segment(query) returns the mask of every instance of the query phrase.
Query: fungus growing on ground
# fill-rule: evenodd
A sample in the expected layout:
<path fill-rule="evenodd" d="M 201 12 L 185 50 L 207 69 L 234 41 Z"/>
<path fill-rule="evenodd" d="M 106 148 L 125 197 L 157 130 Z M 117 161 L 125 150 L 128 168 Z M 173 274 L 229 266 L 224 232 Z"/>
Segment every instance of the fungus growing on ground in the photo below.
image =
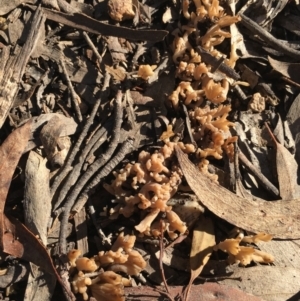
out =
<path fill-rule="evenodd" d="M 262 263 L 272 263 L 275 257 L 268 253 L 258 250 L 251 246 L 241 246 L 240 243 L 243 242 L 247 242 L 270 241 L 272 238 L 272 236 L 264 233 L 259 233 L 253 236 L 240 237 L 233 239 L 227 239 L 214 246 L 214 250 L 221 250 L 229 254 L 228 260 L 229 264 L 238 263 L 244 266 L 249 265 L 252 261 Z"/>
<path fill-rule="evenodd" d="M 79 255 L 80 251 L 76 250 L 71 250 L 68 254 L 69 261 L 74 263 L 74 260 L 76 260 L 75 264 L 78 272 L 73 278 L 71 283 L 74 292 L 82 294 L 84 300 L 88 300 L 89 296 L 88 295 L 89 289 L 92 293 L 92 294 L 98 301 L 125 300 L 124 295 L 124 286 L 131 286 L 131 280 L 123 277 L 115 272 L 123 272 L 129 276 L 134 275 L 138 275 L 146 266 L 146 262 L 138 251 L 134 250 L 133 249 L 136 238 L 134 235 L 125 235 L 121 233 L 110 250 L 106 252 L 102 251 L 97 255 L 90 259 L 86 257 L 77 258 Z M 85 272 L 93 272 L 95 273 L 85 274 Z M 103 272 L 103 269 L 108 270 Z"/>
<path fill-rule="evenodd" d="M 94 272 L 98 267 L 94 260 L 86 257 L 81 257 L 76 260 L 76 267 L 78 271 Z"/>
<path fill-rule="evenodd" d="M 68 259 L 70 263 L 71 267 L 76 267 L 76 262 L 77 258 L 81 255 L 81 251 L 76 249 L 72 249 L 74 250 L 69 251 L 67 255 Z"/>

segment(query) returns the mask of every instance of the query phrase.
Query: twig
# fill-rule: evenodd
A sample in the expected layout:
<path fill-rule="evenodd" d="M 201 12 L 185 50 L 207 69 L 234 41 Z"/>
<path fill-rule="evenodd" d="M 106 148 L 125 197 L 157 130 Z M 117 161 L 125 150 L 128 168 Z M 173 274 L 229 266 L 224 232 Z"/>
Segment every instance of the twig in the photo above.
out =
<path fill-rule="evenodd" d="M 68 176 L 61 189 L 57 200 L 54 206 L 53 210 L 55 211 L 61 204 L 65 198 L 71 187 L 75 184 L 78 179 L 80 175 L 81 170 L 86 158 L 91 151 L 92 147 L 93 149 L 96 143 L 98 149 L 98 146 L 99 148 L 101 144 L 105 142 L 105 137 L 107 137 L 107 127 L 103 126 L 103 127 L 99 128 L 97 132 L 95 133 L 93 137 L 85 147 L 81 154 L 79 158 L 79 162 L 75 165 L 72 171 Z M 111 123 L 110 120 L 109 123 Z"/>
<path fill-rule="evenodd" d="M 110 144 L 108 148 L 105 153 L 100 156 L 88 169 L 81 177 L 73 189 L 66 201 L 63 214 L 60 231 L 60 248 L 62 253 L 66 253 L 66 229 L 70 211 L 78 195 L 86 184 L 97 171 L 110 159 L 118 144 L 120 137 L 120 130 L 122 122 L 122 92 L 118 91 L 115 102 L 116 106 L 115 113 L 115 122 L 112 139 Z"/>
<path fill-rule="evenodd" d="M 97 230 L 98 234 L 101 239 L 102 243 L 103 246 L 108 247 L 110 248 L 112 244 L 111 241 L 111 233 L 108 238 L 106 236 L 102 230 L 99 224 L 97 223 L 96 214 L 94 207 L 91 201 L 90 200 L 88 201 L 89 213 L 92 219 L 94 225 Z"/>
<path fill-rule="evenodd" d="M 300 57 L 300 51 L 298 51 L 286 45 L 272 35 L 248 17 L 241 13 L 240 12 L 241 22 L 242 24 L 253 33 L 260 37 L 262 39 L 270 46 L 274 47 L 274 49 L 280 51 L 285 54 L 299 61 Z"/>
<path fill-rule="evenodd" d="M 94 141 L 94 137 L 92 138 L 93 142 L 92 148 L 89 151 L 83 159 L 84 159 L 84 162 L 87 162 L 88 160 L 88 164 L 91 164 L 90 157 L 93 156 L 93 155 L 107 139 L 107 136 L 105 139 L 105 135 L 100 138 L 95 140 L 95 143 Z M 104 127 L 107 134 L 107 132 L 112 130 L 112 120 L 111 120 L 106 124 L 108 125 Z"/>
<path fill-rule="evenodd" d="M 102 89 L 100 98 L 95 102 L 93 109 L 90 116 L 85 125 L 76 143 L 66 161 L 65 164 L 60 173 L 55 179 L 51 187 L 51 196 L 53 197 L 57 189 L 61 183 L 67 175 L 72 169 L 72 164 L 75 158 L 75 157 L 80 149 L 81 145 L 94 121 L 95 116 L 101 103 L 102 96 L 103 97 L 105 97 L 107 91 L 109 86 L 110 76 L 107 72 L 105 75 L 103 87 Z"/>
<path fill-rule="evenodd" d="M 237 277 L 225 276 L 207 277 L 199 276 L 195 279 L 199 279 L 205 281 L 205 282 L 212 281 L 218 282 L 219 281 L 229 279 L 231 280 L 242 281 L 242 277 L 241 276 Z"/>
<path fill-rule="evenodd" d="M 86 41 L 90 47 L 92 49 L 98 60 L 99 65 L 102 61 L 102 58 L 94 44 L 86 32 L 84 30 L 83 35 Z"/>
<path fill-rule="evenodd" d="M 77 118 L 79 122 L 82 122 L 82 116 L 81 111 L 79 105 L 80 101 L 80 97 L 79 96 L 75 91 L 72 84 L 69 76 L 64 62 L 64 59 L 61 55 L 60 62 L 61 66 L 69 89 L 71 94 L 71 98 L 74 106 Z"/>
<path fill-rule="evenodd" d="M 244 92 L 240 87 L 239 85 L 234 85 L 233 89 L 234 91 L 242 101 L 245 101 L 247 98 L 246 94 Z"/>
<path fill-rule="evenodd" d="M 163 240 L 164 236 L 163 223 L 161 219 L 160 221 L 160 229 L 161 233 L 159 242 L 160 250 L 159 263 L 161 274 L 161 275 L 164 285 L 166 292 L 159 290 L 157 290 L 157 291 L 166 296 L 172 301 L 174 301 L 174 299 L 171 294 L 165 277 L 163 265 L 163 255 L 164 251 Z"/>
<path fill-rule="evenodd" d="M 246 168 L 248 170 L 253 174 L 265 189 L 274 195 L 274 196 L 279 197 L 279 190 L 262 174 L 247 158 L 239 149 L 238 156 L 239 159 Z"/>
<path fill-rule="evenodd" d="M 85 204 L 87 200 L 89 194 L 92 190 L 99 182 L 103 177 L 108 175 L 116 166 L 116 165 L 120 163 L 128 153 L 132 151 L 133 143 L 133 139 L 129 139 L 125 141 L 119 151 L 114 158 L 109 161 L 107 165 L 102 168 L 100 172 L 94 179 L 80 196 L 79 199 L 78 204 L 76 204 L 76 208 L 82 208 Z M 71 209 L 76 198 L 75 198 L 73 202 L 73 197 L 72 199 L 68 199 L 65 205 L 63 213 L 61 222 L 59 242 L 60 248 L 62 253 L 66 253 L 66 237 L 68 220 Z"/>
<path fill-rule="evenodd" d="M 188 133 L 191 143 L 195 146 L 197 145 L 192 134 L 191 124 L 190 122 L 190 118 L 186 107 L 183 103 L 182 105 L 185 116 L 185 122 Z"/>
<path fill-rule="evenodd" d="M 216 69 L 216 68 L 221 72 L 225 74 L 229 77 L 235 80 L 239 80 L 240 79 L 240 75 L 237 73 L 230 67 L 216 58 L 203 48 L 200 46 L 199 46 L 196 48 L 201 57 L 201 58 L 205 63 L 210 65 L 214 68 Z"/>
<path fill-rule="evenodd" d="M 126 140 L 125 140 L 122 145 L 118 152 L 116 154 L 101 170 L 96 173 L 92 180 L 86 187 L 80 195 L 77 202 L 76 203 L 73 207 L 72 210 L 73 213 L 79 212 L 81 209 L 85 204 L 88 198 L 94 191 L 99 184 L 101 180 L 111 172 L 125 157 L 125 156 L 131 152 L 133 148 L 133 144 L 134 140 L 130 138 Z"/>

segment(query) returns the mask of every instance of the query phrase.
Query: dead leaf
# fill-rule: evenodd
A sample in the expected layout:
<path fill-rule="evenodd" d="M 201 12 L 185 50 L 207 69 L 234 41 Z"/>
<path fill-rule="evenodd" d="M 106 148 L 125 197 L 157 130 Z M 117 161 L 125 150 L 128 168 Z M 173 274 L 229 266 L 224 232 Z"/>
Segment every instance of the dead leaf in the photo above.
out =
<path fill-rule="evenodd" d="M 238 289 L 216 283 L 204 283 L 206 284 L 192 286 L 190 293 L 190 301 L 225 301 L 262 301 L 264 300 L 251 294 L 247 294 Z M 155 288 L 147 286 L 139 286 L 137 287 L 126 287 L 125 292 L 128 297 L 128 300 L 137 301 L 146 301 L 161 300 L 165 300 Z M 173 296 L 179 295 L 182 290 L 182 286 L 171 286 L 170 291 Z"/>
<path fill-rule="evenodd" d="M 29 120 L 26 124 L 12 132 L 8 137 L 2 144 L 0 148 L 0 163 L 1 161 L 0 170 L 0 247 L 2 244 L 2 235 L 5 233 L 3 228 L 4 222 L 3 218 L 4 214 L 4 208 L 6 200 L 12 177 L 17 165 L 20 158 L 27 144 L 31 131 L 31 123 Z"/>
<path fill-rule="evenodd" d="M 298 240 L 272 240 L 267 243 L 261 242 L 256 242 L 256 244 L 259 248 L 261 250 L 265 252 L 269 253 L 273 255 L 275 259 L 273 264 L 276 266 L 281 267 L 287 267 L 298 268 L 300 265 L 300 241 Z"/>
<path fill-rule="evenodd" d="M 58 275 L 50 257 L 47 251 L 43 246 L 31 232 L 20 222 L 12 217 L 8 218 L 4 215 L 4 223 L 5 231 L 3 235 L 3 252 L 7 253 L 18 258 L 31 262 L 39 266 L 44 270 L 49 273 L 57 276 L 58 279 L 60 279 L 59 275 Z"/>
<path fill-rule="evenodd" d="M 45 246 L 47 245 L 47 233 L 48 221 L 51 214 L 51 199 L 49 183 L 50 175 L 50 171 L 46 166 L 47 160 L 43 158 L 39 155 L 32 151 L 29 155 L 26 166 L 25 173 L 25 181 L 24 204 L 24 212 L 25 224 L 34 234 L 38 235 Z"/>
<path fill-rule="evenodd" d="M 268 57 L 268 59 L 273 69 L 285 76 L 289 78 L 293 81 L 299 84 L 300 84 L 300 79 L 298 74 L 300 66 L 300 64 L 298 63 L 294 63 L 282 62 L 274 59 L 270 57 Z"/>
<path fill-rule="evenodd" d="M 230 279 L 226 279 L 222 281 L 222 284 L 228 286 L 237 288 L 247 293 L 250 293 L 265 300 L 274 301 L 283 301 L 287 300 L 296 294 L 300 289 L 300 271 L 298 268 L 269 266 L 257 266 L 255 267 L 251 267 L 244 269 L 238 269 L 233 273 L 232 277 L 240 277 L 241 281 L 238 282 L 234 280 Z"/>
<path fill-rule="evenodd" d="M 198 197 L 202 204 L 215 214 L 221 218 L 236 226 L 248 231 L 256 233 L 261 232 L 265 232 L 272 235 L 276 238 L 300 238 L 300 204 L 299 200 L 280 201 L 252 201 L 241 197 L 234 194 L 225 188 L 212 181 L 204 175 L 191 163 L 186 155 L 176 146 L 176 151 L 179 163 L 183 173 L 190 187 Z"/>
<path fill-rule="evenodd" d="M 194 281 L 200 274 L 208 261 L 210 257 L 213 250 L 213 246 L 215 245 L 215 239 L 213 223 L 210 218 L 206 218 L 202 216 L 197 222 L 193 231 L 193 237 L 191 250 L 190 255 L 190 262 L 191 274 L 190 281 L 184 293 L 184 300 L 188 300 L 189 292 Z"/>
<path fill-rule="evenodd" d="M 3 0 L 1 1 L 0 12 L 0 16 L 6 15 L 8 13 L 23 3 L 33 4 L 37 2 L 37 0 Z"/>
<path fill-rule="evenodd" d="M 298 166 L 296 161 L 293 155 L 281 144 L 277 142 L 275 138 L 267 124 L 266 125 L 268 130 L 276 147 L 276 163 L 278 179 L 279 185 L 280 195 L 283 201 L 288 200 L 295 199 L 300 197 L 299 188 L 297 181 L 297 176 Z"/>

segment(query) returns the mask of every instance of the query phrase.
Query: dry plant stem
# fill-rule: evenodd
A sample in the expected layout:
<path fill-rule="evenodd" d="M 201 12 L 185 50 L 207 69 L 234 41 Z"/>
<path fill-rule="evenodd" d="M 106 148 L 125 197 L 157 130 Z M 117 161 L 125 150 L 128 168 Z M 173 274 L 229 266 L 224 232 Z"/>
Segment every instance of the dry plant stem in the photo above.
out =
<path fill-rule="evenodd" d="M 102 138 L 107 135 L 107 130 L 105 127 L 101 127 L 95 134 L 93 137 L 85 147 L 82 152 L 80 156 L 79 161 L 74 167 L 71 173 L 68 175 L 66 180 L 60 190 L 59 196 L 53 210 L 55 211 L 61 204 L 65 198 L 71 187 L 75 184 L 78 179 L 80 175 L 81 170 L 87 156 L 90 152 L 96 142 L 100 148 L 99 142 L 103 142 L 106 140 Z"/>
<path fill-rule="evenodd" d="M 69 76 L 64 62 L 64 57 L 61 57 L 60 59 L 60 63 L 67 82 L 67 84 L 71 94 L 71 98 L 75 109 L 76 115 L 77 118 L 79 122 L 82 122 L 82 116 L 81 111 L 79 105 L 79 96 L 75 91 L 73 87 Z"/>
<path fill-rule="evenodd" d="M 247 97 L 243 90 L 241 89 L 239 85 L 234 85 L 233 90 L 234 88 L 234 91 L 238 96 L 240 99 L 244 101 L 247 100 Z"/>
<path fill-rule="evenodd" d="M 102 58 L 94 44 L 86 32 L 84 30 L 83 35 L 83 36 L 90 47 L 92 49 L 98 60 L 99 65 L 100 64 L 102 60 Z"/>
<path fill-rule="evenodd" d="M 213 281 L 217 282 L 223 280 L 229 279 L 231 280 L 242 281 L 242 278 L 240 277 L 235 277 L 225 276 L 209 277 L 210 278 L 199 276 L 195 279 L 199 279 L 204 281 L 205 282 Z"/>
<path fill-rule="evenodd" d="M 95 179 L 91 182 L 85 190 L 80 196 L 78 202 L 74 205 L 79 210 L 75 209 L 74 212 L 79 212 L 86 202 L 89 194 L 95 186 L 99 183 L 102 178 L 106 176 L 122 161 L 126 155 L 132 151 L 133 145 L 133 140 L 128 138 L 123 144 L 119 151 L 114 158 L 109 161 L 107 165 L 102 168 L 100 172 L 96 175 Z M 61 222 L 59 242 L 60 246 L 61 253 L 66 253 L 66 237 L 68 221 L 69 215 L 72 207 L 75 200 L 68 203 L 69 199 L 68 198 L 66 205 L 65 205 Z M 101 238 L 105 237 L 102 231 L 98 232 Z M 107 242 L 108 241 L 106 237 Z"/>
<path fill-rule="evenodd" d="M 299 60 L 300 58 L 300 51 L 295 50 L 292 48 L 287 46 L 264 29 L 252 20 L 246 16 L 244 14 L 240 13 L 241 21 L 242 24 L 254 34 L 258 35 L 258 36 L 266 42 L 268 46 L 272 46 L 276 50 L 280 51 L 285 54 L 295 59 Z"/>
<path fill-rule="evenodd" d="M 211 54 L 200 46 L 199 45 L 196 49 L 197 51 L 200 55 L 203 62 L 212 66 L 215 70 L 217 69 L 229 77 L 235 80 L 239 80 L 240 79 L 240 75 L 237 73 L 230 67 L 224 63 L 220 62 L 220 60 L 211 55 Z"/>
<path fill-rule="evenodd" d="M 95 190 L 98 185 L 99 185 L 102 178 L 106 176 L 113 171 L 113 170 L 125 157 L 128 154 L 133 151 L 133 139 L 129 138 L 129 139 L 125 140 L 122 145 L 121 147 L 114 157 L 93 177 L 93 179 L 86 187 L 80 195 L 77 202 L 75 204 L 72 209 L 72 213 L 73 211 L 75 213 L 80 211 L 81 209 L 85 204 L 88 198 Z"/>
<path fill-rule="evenodd" d="M 111 246 L 111 240 L 107 237 L 106 236 L 102 230 L 98 222 L 97 223 L 96 212 L 93 205 L 91 201 L 89 199 L 88 203 L 89 213 L 92 219 L 94 225 L 97 230 L 99 236 L 101 240 L 102 245 L 106 247 L 108 247 L 109 250 Z"/>
<path fill-rule="evenodd" d="M 161 233 L 159 243 L 160 249 L 159 264 L 162 278 L 165 288 L 166 292 L 165 292 L 158 290 L 160 293 L 165 295 L 172 301 L 174 301 L 174 298 L 171 296 L 169 288 L 165 277 L 163 265 L 163 261 L 164 247 L 163 243 L 164 233 L 162 220 L 160 220 L 160 231 Z"/>
<path fill-rule="evenodd" d="M 188 133 L 191 143 L 195 145 L 196 147 L 196 143 L 192 134 L 191 124 L 188 112 L 186 106 L 183 104 L 182 103 L 184 113 L 185 115 L 186 126 L 188 131 Z"/>
<path fill-rule="evenodd" d="M 104 143 L 107 138 L 106 135 L 102 135 L 100 139 L 100 136 L 99 139 L 93 139 L 97 137 L 93 137 L 91 143 L 92 141 L 92 146 L 89 151 L 83 159 L 85 161 L 89 160 L 90 156 L 92 156 L 95 152 L 95 151 L 99 149 L 102 144 Z M 106 127 L 105 128 L 105 134 L 106 134 L 111 131 L 112 127 L 112 120 L 109 120 Z M 91 163 L 90 161 L 89 163 Z"/>
<path fill-rule="evenodd" d="M 112 132 L 113 136 L 110 144 L 106 152 L 101 155 L 88 169 L 81 177 L 73 189 L 66 201 L 64 208 L 63 214 L 60 231 L 60 247 L 62 254 L 66 253 L 66 230 L 70 211 L 78 195 L 86 184 L 102 166 L 110 159 L 118 144 L 120 137 L 120 130 L 122 122 L 122 92 L 118 91 L 115 102 L 116 106 L 115 113 L 115 124 Z"/>
<path fill-rule="evenodd" d="M 56 191 L 61 183 L 67 175 L 72 169 L 72 164 L 75 158 L 75 157 L 79 151 L 82 143 L 86 136 L 90 128 L 93 123 L 95 116 L 100 106 L 102 97 L 105 97 L 105 91 L 108 89 L 109 85 L 110 78 L 111 78 L 109 74 L 105 74 L 105 76 L 100 98 L 95 102 L 93 109 L 90 116 L 85 125 L 76 143 L 66 161 L 65 164 L 60 173 L 55 179 L 51 187 L 51 196 L 53 197 Z"/>
<path fill-rule="evenodd" d="M 278 198 L 279 196 L 279 190 L 262 174 L 247 158 L 240 150 L 238 153 L 238 157 L 239 159 L 248 171 L 250 171 L 257 179 L 265 189 L 273 195 Z"/>

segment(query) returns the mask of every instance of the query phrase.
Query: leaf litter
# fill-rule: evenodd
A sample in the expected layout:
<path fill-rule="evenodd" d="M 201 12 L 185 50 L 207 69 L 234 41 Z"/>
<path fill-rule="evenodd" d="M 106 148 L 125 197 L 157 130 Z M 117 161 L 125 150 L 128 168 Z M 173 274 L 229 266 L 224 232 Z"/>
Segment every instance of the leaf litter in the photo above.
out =
<path fill-rule="evenodd" d="M 5 284 L 10 272 L 19 269 L 17 257 L 31 264 L 23 265 L 23 276 L 13 283 L 8 299 L 43 300 L 68 299 L 126 300 L 133 300 L 141 285 L 147 295 L 164 296 L 170 299 L 193 300 L 195 294 L 209 300 L 211 295 L 227 295 L 229 300 L 283 300 L 296 296 L 299 289 L 297 258 L 300 236 L 298 167 L 299 163 L 298 106 L 299 83 L 295 72 L 299 60 L 297 19 L 300 10 L 298 1 L 147 1 L 41 1 L 41 7 L 34 1 L 15 1 L 5 4 L 0 10 L 0 100 L 1 212 L 1 268 Z M 63 286 L 63 293 L 54 287 L 56 279 Z M 149 286 L 156 286 L 156 292 L 149 291 Z M 206 281 L 219 281 L 215 283 L 198 284 Z"/>

